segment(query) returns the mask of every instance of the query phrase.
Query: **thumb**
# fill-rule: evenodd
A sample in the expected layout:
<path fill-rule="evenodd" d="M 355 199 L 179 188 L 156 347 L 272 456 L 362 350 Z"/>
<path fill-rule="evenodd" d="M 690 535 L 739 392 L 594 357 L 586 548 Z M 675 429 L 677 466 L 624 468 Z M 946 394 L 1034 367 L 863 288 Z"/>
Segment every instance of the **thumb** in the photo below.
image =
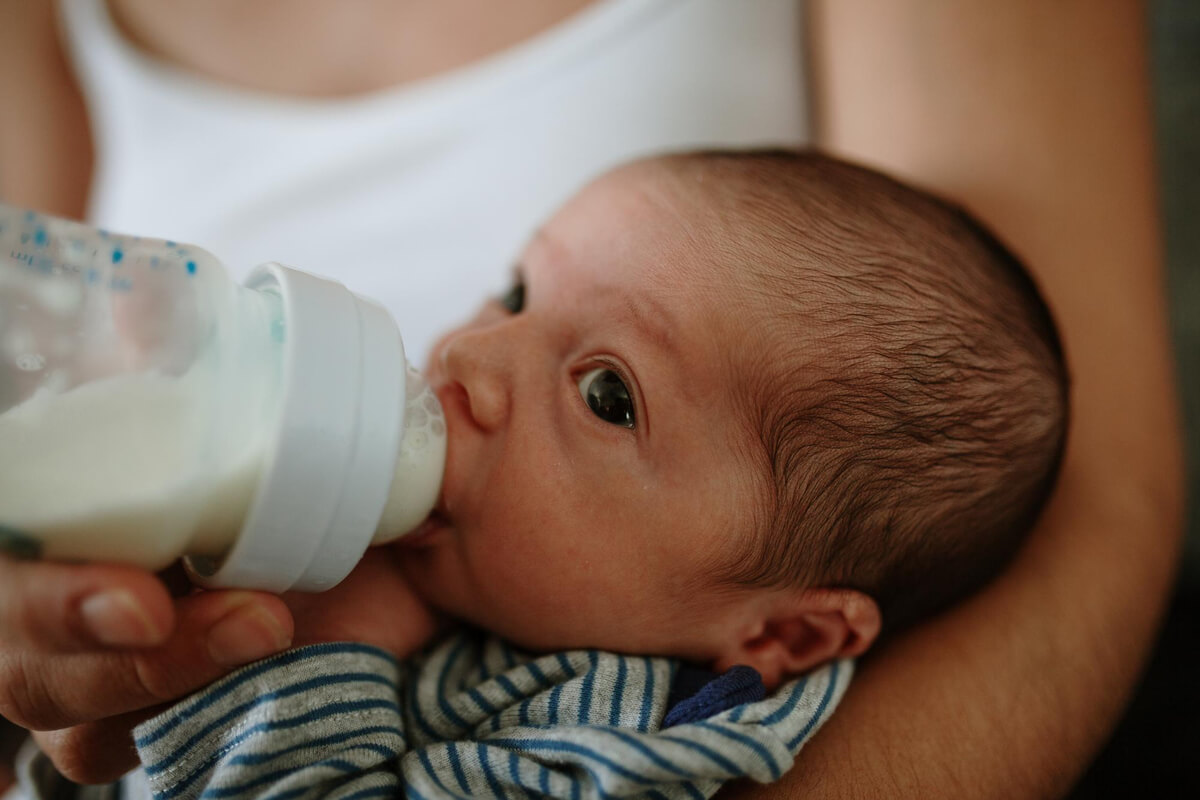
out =
<path fill-rule="evenodd" d="M 178 699 L 218 679 L 233 668 L 288 648 L 293 633 L 292 618 L 285 604 L 273 594 L 243 591 L 211 591 L 180 598 L 176 604 L 176 627 L 169 639 L 159 647 L 135 651 L 116 651 L 52 655 L 17 660 L 15 666 L 23 672 L 21 676 L 5 675 L 0 686 L 24 686 L 14 697 L 0 698 L 0 712 L 24 727 L 40 730 L 58 729 L 135 711 Z"/>

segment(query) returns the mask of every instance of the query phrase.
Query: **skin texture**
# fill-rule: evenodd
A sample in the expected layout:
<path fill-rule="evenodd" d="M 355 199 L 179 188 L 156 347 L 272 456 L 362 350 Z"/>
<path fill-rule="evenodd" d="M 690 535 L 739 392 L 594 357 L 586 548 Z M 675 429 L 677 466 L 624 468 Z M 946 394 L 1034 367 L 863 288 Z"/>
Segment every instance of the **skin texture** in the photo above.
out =
<path fill-rule="evenodd" d="M 729 789 L 723 794 L 771 798 L 812 796 L 1043 797 L 1062 795 L 1110 730 L 1144 662 L 1177 561 L 1182 491 L 1178 428 L 1163 310 L 1140 5 L 1133 3 L 956 2 L 813 0 L 820 142 L 957 196 L 1009 240 L 1037 274 L 1061 323 L 1075 379 L 1075 422 L 1060 490 L 1027 548 L 1003 577 L 971 603 L 898 640 L 865 664 L 841 708 L 780 785 Z M 143 707 L 148 700 L 135 682 L 109 684 L 110 709 L 81 709 L 70 687 L 61 652 L 87 653 L 108 668 L 108 656 L 174 666 L 177 686 L 201 687 L 225 670 L 208 656 L 183 660 L 191 638 L 210 635 L 221 615 L 170 595 L 156 577 L 123 568 L 0 563 L 0 697 L 10 696 L 37 674 L 46 694 L 25 699 L 68 724 Z M 86 116 L 56 41 L 50 3 L 6 0 L 0 4 L 0 94 L 7 120 L 0 127 L 0 197 L 51 212 L 81 216 L 92 164 Z M 82 599 L 105 587 L 127 590 L 142 611 L 111 650 L 81 618 Z M 88 778 L 89 726 L 58 734 L 50 752 Z M 290 611 L 267 596 L 251 596 L 249 606 L 283 625 Z M 280 637 L 266 626 L 249 643 L 276 647 Z M 114 737 L 124 718 L 109 721 Z"/>

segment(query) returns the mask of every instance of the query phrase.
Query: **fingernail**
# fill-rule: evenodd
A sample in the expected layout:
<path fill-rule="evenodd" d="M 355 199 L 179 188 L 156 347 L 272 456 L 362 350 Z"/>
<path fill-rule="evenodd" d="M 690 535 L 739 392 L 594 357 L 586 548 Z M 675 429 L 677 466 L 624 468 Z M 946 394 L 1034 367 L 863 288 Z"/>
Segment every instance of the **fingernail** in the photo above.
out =
<path fill-rule="evenodd" d="M 151 617 L 128 590 L 114 589 L 99 592 L 84 599 L 80 605 L 80 613 L 85 627 L 95 639 L 104 644 L 114 646 L 147 646 L 159 643 L 163 636 Z"/>
<path fill-rule="evenodd" d="M 234 610 L 216 624 L 210 631 L 207 638 L 208 651 L 214 662 L 226 666 L 237 666 L 261 659 L 286 648 L 290 643 L 290 636 L 272 615 L 257 605 L 247 605 Z"/>

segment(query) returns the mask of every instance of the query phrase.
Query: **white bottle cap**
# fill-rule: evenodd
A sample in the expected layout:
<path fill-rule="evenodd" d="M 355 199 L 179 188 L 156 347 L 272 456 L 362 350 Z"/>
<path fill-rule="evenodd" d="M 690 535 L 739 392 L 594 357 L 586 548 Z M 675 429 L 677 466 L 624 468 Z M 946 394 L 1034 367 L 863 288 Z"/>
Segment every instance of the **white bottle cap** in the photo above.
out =
<path fill-rule="evenodd" d="M 338 583 L 353 569 L 370 543 L 387 500 L 402 433 L 406 363 L 401 339 L 393 317 L 380 305 L 354 294 L 340 284 L 274 263 L 257 267 L 246 280 L 247 287 L 281 294 L 285 330 L 280 412 L 276 428 L 267 439 L 262 474 L 244 526 L 233 547 L 222 560 L 189 556 L 184 562 L 193 580 L 209 588 L 253 588 L 276 592 L 289 590 L 322 591 Z"/>

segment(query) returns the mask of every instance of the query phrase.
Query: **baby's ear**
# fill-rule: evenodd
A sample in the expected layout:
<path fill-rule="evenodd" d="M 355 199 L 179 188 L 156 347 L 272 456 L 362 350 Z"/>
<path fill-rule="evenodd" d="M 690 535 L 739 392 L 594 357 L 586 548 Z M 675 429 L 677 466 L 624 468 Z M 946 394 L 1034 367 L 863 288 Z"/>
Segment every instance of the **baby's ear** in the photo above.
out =
<path fill-rule="evenodd" d="M 858 591 L 846 589 L 807 589 L 781 596 L 767 606 L 762 618 L 713 663 L 713 670 L 722 672 L 737 664 L 749 665 L 760 673 L 768 690 L 772 690 L 789 677 L 802 673 L 833 659 L 858 656 L 867 650 L 879 633 L 881 622 L 878 606 L 870 597 Z"/>

